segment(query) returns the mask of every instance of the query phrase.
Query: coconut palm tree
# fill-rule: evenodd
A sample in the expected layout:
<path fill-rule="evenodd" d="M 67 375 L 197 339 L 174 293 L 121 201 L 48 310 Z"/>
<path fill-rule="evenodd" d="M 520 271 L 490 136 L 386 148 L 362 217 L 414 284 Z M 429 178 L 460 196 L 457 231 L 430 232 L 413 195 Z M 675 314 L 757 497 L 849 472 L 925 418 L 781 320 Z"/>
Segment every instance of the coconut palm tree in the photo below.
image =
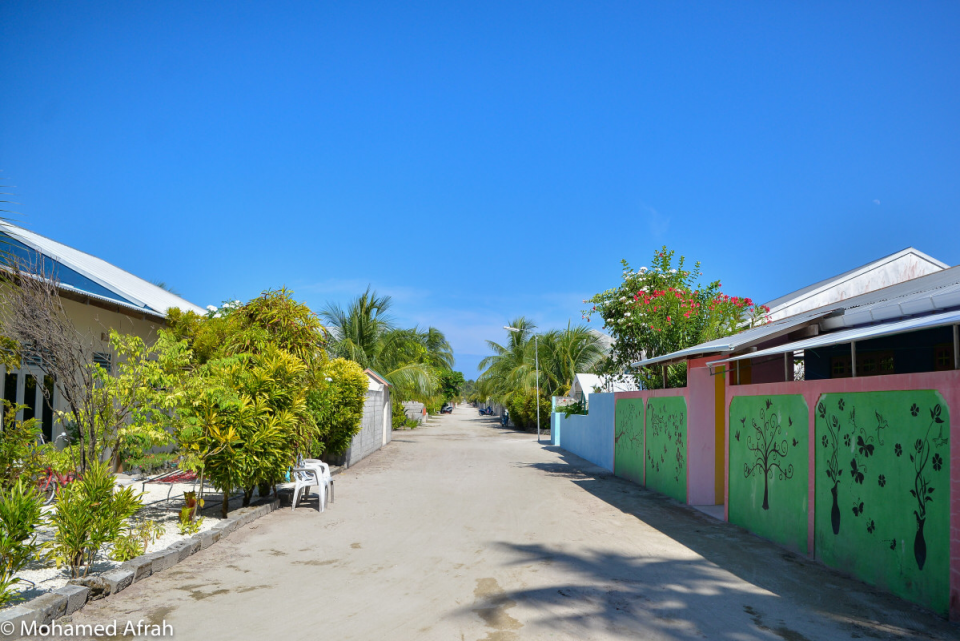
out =
<path fill-rule="evenodd" d="M 424 332 L 418 328 L 406 329 L 398 328 L 389 313 L 392 303 L 391 296 L 380 296 L 368 287 L 366 291 L 351 302 L 346 309 L 329 302 L 320 315 L 328 323 L 331 336 L 328 351 L 333 355 L 351 360 L 382 375 L 394 386 L 399 397 L 426 401 L 435 397 L 439 390 L 438 370 L 453 368 L 454 360 L 452 348 L 442 332 L 432 326 Z"/>
<path fill-rule="evenodd" d="M 567 329 L 549 332 L 540 338 L 541 385 L 550 391 L 550 395 L 562 395 L 568 393 L 573 383 L 574 376 L 578 373 L 593 372 L 600 364 L 606 354 L 599 336 L 582 325 L 572 326 L 569 321 Z M 546 386 L 543 382 L 543 378 L 548 381 Z"/>
<path fill-rule="evenodd" d="M 488 340 L 488 345 L 494 354 L 480 361 L 479 368 L 483 373 L 477 378 L 478 392 L 506 405 L 512 396 L 519 393 L 528 393 L 534 390 L 537 382 L 536 363 L 539 359 L 539 384 L 542 396 L 563 395 L 570 389 L 576 373 L 593 371 L 604 358 L 605 352 L 600 337 L 583 326 L 573 326 L 568 323 L 567 329 L 550 331 L 533 338 L 536 326 L 523 317 L 512 320 L 510 326 L 517 328 L 521 332 L 509 332 L 505 346 Z"/>

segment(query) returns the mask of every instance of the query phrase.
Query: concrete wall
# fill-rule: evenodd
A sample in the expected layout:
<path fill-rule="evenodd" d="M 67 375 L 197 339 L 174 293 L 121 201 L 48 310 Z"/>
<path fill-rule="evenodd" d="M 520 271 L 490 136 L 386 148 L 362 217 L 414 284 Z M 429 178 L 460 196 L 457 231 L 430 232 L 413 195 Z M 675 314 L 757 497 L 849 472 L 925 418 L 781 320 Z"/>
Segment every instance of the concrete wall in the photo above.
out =
<path fill-rule="evenodd" d="M 729 412 L 737 397 L 771 398 L 781 395 L 801 395 L 810 412 L 807 424 L 807 494 L 806 531 L 808 555 L 960 621 L 960 413 L 960 370 L 883 376 L 732 386 L 726 387 L 726 408 L 727 488 L 735 472 L 730 448 L 741 422 Z M 916 535 L 920 529 L 915 485 L 922 480 L 924 488 L 934 487 L 928 498 L 922 537 Z M 830 469 L 838 472 L 837 504 L 834 510 L 833 491 L 834 479 L 826 475 Z M 727 493 L 726 516 L 731 521 L 731 503 L 737 501 Z M 930 412 L 939 404 L 942 423 L 937 423 Z M 927 461 L 921 472 L 917 472 L 919 454 Z M 936 466 L 932 463 L 935 453 L 941 455 Z"/>
<path fill-rule="evenodd" d="M 568 418 L 554 412 L 551 418 L 551 425 L 554 444 L 612 472 L 614 467 L 614 394 L 595 393 L 590 395 L 589 412 L 585 415 L 572 415 Z"/>
<path fill-rule="evenodd" d="M 367 392 L 364 407 L 360 430 L 353 438 L 350 446 L 338 462 L 348 467 L 357 463 L 379 449 L 392 439 L 391 421 L 392 417 L 392 408 L 389 388 L 378 384 L 371 380 L 371 385 Z"/>
<path fill-rule="evenodd" d="M 416 420 L 421 423 L 425 422 L 427 414 L 424 410 L 425 408 L 424 404 L 416 401 L 404 401 L 402 404 L 404 409 L 404 413 L 407 419 Z"/>

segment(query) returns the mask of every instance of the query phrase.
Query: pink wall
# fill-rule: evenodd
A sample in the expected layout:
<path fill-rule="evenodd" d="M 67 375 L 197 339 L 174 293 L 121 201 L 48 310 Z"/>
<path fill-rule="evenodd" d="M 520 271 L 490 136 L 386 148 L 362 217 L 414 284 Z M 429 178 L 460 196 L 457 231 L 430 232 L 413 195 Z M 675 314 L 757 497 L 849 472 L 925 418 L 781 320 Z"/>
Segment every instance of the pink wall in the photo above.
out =
<path fill-rule="evenodd" d="M 791 394 L 802 394 L 809 408 L 809 479 L 815 480 L 815 408 L 821 394 L 907 390 L 916 389 L 934 389 L 940 392 L 950 409 L 951 504 L 950 579 L 950 620 L 960 621 L 960 371 L 948 371 L 869 377 L 758 384 L 735 386 L 727 385 L 725 396 L 725 460 L 729 461 L 729 407 L 733 396 L 749 396 Z M 811 481 L 809 490 L 808 547 L 811 557 L 814 553 L 814 520 L 815 508 L 814 483 Z M 725 494 L 725 518 L 729 519 L 729 499 Z M 726 487 L 729 492 L 729 466 L 725 466 Z"/>
<path fill-rule="evenodd" d="M 715 384 L 706 363 L 717 358 L 693 359 L 688 361 L 687 385 L 688 425 L 688 462 L 687 483 L 688 503 L 692 505 L 714 505 L 716 501 L 715 484 L 716 452 Z"/>

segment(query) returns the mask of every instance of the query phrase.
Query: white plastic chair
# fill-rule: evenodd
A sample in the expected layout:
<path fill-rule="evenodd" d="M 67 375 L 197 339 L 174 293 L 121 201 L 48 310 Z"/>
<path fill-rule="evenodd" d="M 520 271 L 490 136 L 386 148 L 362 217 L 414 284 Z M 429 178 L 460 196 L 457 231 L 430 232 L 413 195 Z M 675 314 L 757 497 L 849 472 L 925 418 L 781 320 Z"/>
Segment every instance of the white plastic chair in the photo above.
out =
<path fill-rule="evenodd" d="M 326 486 L 316 468 L 310 467 L 298 467 L 291 470 L 295 485 L 292 502 L 292 511 L 296 508 L 298 501 L 306 492 L 311 486 L 316 486 L 319 500 L 319 511 L 323 512 L 325 508 L 326 494 Z"/>
<path fill-rule="evenodd" d="M 332 503 L 335 501 L 334 492 L 334 481 L 331 474 L 330 469 L 328 464 L 318 459 L 303 459 L 301 455 L 298 460 L 298 466 L 308 468 L 314 468 L 318 472 L 318 476 L 322 482 L 326 485 L 326 493 L 329 498 L 329 502 Z"/>

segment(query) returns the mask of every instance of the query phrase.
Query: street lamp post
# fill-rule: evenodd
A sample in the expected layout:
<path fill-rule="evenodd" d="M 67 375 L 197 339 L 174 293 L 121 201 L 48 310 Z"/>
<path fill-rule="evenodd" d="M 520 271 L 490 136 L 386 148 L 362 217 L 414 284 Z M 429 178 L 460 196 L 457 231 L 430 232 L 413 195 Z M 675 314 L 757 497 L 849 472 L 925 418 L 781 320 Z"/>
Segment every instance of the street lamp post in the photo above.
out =
<path fill-rule="evenodd" d="M 535 364 L 536 380 L 537 414 L 537 429 L 538 443 L 542 442 L 541 441 L 540 407 L 539 400 L 539 374 L 538 351 L 538 335 L 534 333 L 535 345 Z M 522 333 L 521 329 L 508 326 L 503 326 L 506 330 L 517 333 Z"/>

